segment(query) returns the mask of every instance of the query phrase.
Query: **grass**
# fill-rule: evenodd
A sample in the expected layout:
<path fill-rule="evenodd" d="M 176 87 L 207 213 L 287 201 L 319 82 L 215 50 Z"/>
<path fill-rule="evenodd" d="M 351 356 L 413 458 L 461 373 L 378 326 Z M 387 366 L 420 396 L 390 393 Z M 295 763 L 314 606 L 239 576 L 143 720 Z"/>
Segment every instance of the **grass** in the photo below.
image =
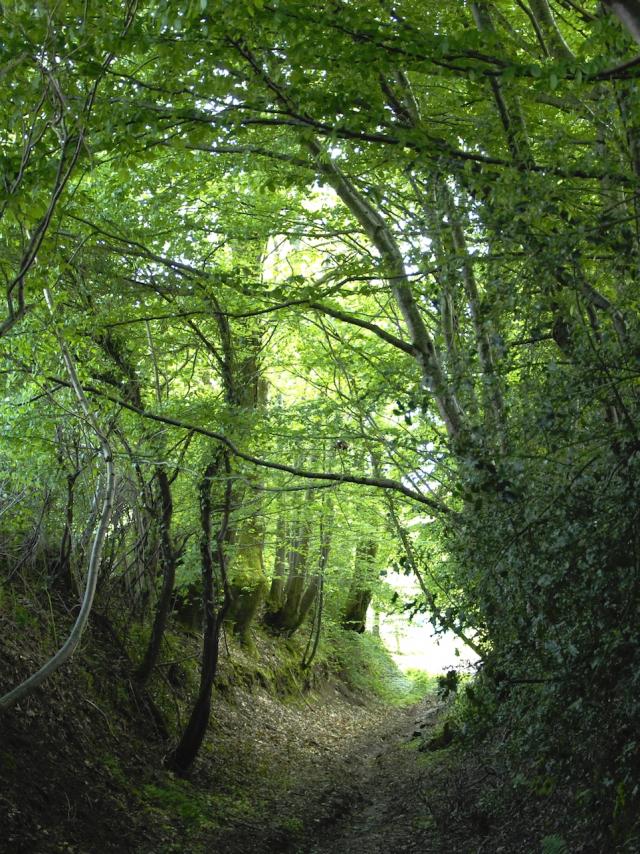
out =
<path fill-rule="evenodd" d="M 341 675 L 350 688 L 358 693 L 371 694 L 394 706 L 407 706 L 418 702 L 423 698 L 436 690 L 436 677 L 419 670 L 411 670 L 406 673 L 401 671 L 380 639 L 372 635 L 336 630 L 330 640 L 334 657 L 339 667 Z"/>

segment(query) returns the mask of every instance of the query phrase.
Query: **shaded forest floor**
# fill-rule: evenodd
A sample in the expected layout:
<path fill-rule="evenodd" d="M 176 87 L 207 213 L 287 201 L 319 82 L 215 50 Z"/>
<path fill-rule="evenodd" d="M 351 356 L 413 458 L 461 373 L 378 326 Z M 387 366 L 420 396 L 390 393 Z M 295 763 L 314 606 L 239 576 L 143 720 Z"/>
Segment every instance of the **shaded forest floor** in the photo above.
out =
<path fill-rule="evenodd" d="M 224 656 L 208 739 L 190 778 L 183 780 L 164 770 L 161 760 L 171 744 L 163 741 L 144 698 L 131 690 L 127 649 L 113 640 L 110 625 L 96 621 L 75 660 L 40 693 L 0 720 L 0 851 L 21 854 L 108 854 L 115 851 L 138 854 L 375 854 L 379 852 L 529 852 L 539 850 L 540 831 L 528 803 L 514 804 L 518 814 L 497 820 L 485 808 L 499 789 L 499 773 L 482 758 L 459 754 L 453 746 L 436 752 L 423 749 L 438 731 L 442 705 L 433 692 L 416 703 L 411 684 L 388 662 L 375 676 L 388 695 L 384 701 L 354 682 L 354 674 L 322 666 L 306 686 L 288 659 L 264 638 L 251 656 L 234 646 Z M 36 666 L 48 641 L 34 624 L 19 625 L 0 613 L 0 685 L 7 685 Z M 195 680 L 195 668 L 181 667 L 153 688 L 156 706 L 177 730 Z M 181 661 L 195 651 L 195 642 L 176 638 L 167 653 Z M 353 639 L 351 656 L 360 642 Z"/>

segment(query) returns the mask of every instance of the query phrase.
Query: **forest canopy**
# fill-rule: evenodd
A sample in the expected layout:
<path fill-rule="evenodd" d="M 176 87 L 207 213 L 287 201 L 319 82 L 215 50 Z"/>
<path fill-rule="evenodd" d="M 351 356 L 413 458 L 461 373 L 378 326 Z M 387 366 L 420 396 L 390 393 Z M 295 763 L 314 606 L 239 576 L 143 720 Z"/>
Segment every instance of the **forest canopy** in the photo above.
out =
<path fill-rule="evenodd" d="M 73 651 L 91 611 L 147 626 L 148 642 L 135 666 L 142 687 L 153 674 L 166 625 L 178 615 L 204 627 L 200 695 L 170 760 L 179 771 L 192 764 L 206 724 L 223 622 L 247 644 L 258 621 L 280 636 L 311 631 L 303 664 L 312 662 L 326 620 L 361 632 L 371 598 L 388 599 L 380 573 L 391 567 L 414 574 L 422 592 L 410 608 L 427 612 L 436 629 L 452 631 L 482 659 L 466 701 L 470 726 L 507 732 L 513 772 L 570 791 L 575 815 L 590 816 L 601 850 L 638 841 L 640 700 L 639 432 L 640 120 L 640 13 L 635 2 L 421 2 L 417 0 L 233 0 L 29 3 L 5 2 L 0 23 L 0 133 L 1 337 L 0 510 L 2 586 L 84 602 L 62 658 Z M 3 685 L 0 707 L 14 705 L 13 685 Z"/>

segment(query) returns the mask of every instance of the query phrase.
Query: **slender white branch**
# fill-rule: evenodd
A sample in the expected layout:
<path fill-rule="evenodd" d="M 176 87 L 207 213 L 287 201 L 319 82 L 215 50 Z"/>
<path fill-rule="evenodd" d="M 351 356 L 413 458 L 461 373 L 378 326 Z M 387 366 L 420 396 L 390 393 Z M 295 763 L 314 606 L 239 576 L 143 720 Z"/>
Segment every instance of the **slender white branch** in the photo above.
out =
<path fill-rule="evenodd" d="M 62 647 L 41 668 L 12 690 L 0 697 L 0 711 L 6 710 L 34 692 L 49 676 L 71 657 L 79 642 L 83 631 L 86 626 L 93 603 L 100 569 L 102 550 L 112 513 L 115 489 L 115 472 L 112 453 L 108 439 L 100 427 L 95 416 L 90 407 L 77 375 L 73 358 L 60 331 L 56 328 L 54 319 L 54 328 L 70 383 L 85 419 L 97 436 L 105 469 L 106 477 L 99 523 L 94 537 L 90 554 L 85 589 L 80 611 L 75 623 Z M 45 289 L 44 294 L 47 305 L 53 318 L 54 314 L 53 302 L 49 290 Z"/>

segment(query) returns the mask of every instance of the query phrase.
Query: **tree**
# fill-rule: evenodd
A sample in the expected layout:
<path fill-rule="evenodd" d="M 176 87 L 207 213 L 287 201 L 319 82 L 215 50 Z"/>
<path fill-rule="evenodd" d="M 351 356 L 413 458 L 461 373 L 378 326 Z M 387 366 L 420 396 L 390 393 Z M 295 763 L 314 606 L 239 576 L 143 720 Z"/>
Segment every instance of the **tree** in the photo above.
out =
<path fill-rule="evenodd" d="M 35 27 L 42 55 L 62 57 L 54 69 L 23 58 L 18 38 L 3 71 L 27 106 L 23 137 L 4 135 L 3 152 L 11 164 L 5 221 L 7 305 L 3 342 L 10 371 L 3 380 L 9 401 L 18 400 L 17 379 L 28 376 L 31 396 L 67 394 L 49 338 L 34 359 L 43 307 L 30 301 L 38 283 L 48 282 L 65 308 L 65 337 L 79 356 L 79 382 L 126 454 L 131 481 L 156 482 L 163 523 L 157 531 L 170 589 L 176 537 L 200 536 L 206 644 L 198 710 L 176 767 L 189 765 L 202 738 L 210 701 L 221 615 L 228 615 L 246 638 L 266 592 L 266 566 L 275 565 L 266 619 L 290 633 L 310 614 L 323 580 L 322 610 L 361 628 L 370 579 L 352 576 L 357 551 L 359 568 L 393 535 L 397 559 L 419 576 L 425 609 L 482 653 L 486 716 L 512 733 L 513 763 L 543 766 L 555 780 L 588 779 L 584 800 L 600 818 L 602 850 L 629 832 L 638 801 L 627 738 L 640 717 L 633 689 L 638 660 L 637 468 L 638 464 L 638 260 L 640 249 L 637 61 L 628 34 L 636 38 L 636 3 L 607 3 L 616 17 L 571 3 L 418 3 L 334 2 L 321 11 L 305 0 L 267 5 L 248 0 L 217 8 L 168 0 L 118 25 L 109 9 L 91 19 L 95 45 L 82 33 L 80 6 Z M 339 525 L 313 509 L 317 487 L 331 491 L 336 516 L 344 496 L 355 503 Z M 121 542 L 110 533 L 114 555 L 132 535 L 125 521 L 135 499 L 121 501 Z M 119 558 L 109 563 L 108 578 L 133 585 L 131 566 Z M 613 747 L 608 753 L 593 724 L 601 716 L 611 721 Z M 173 518 L 159 479 L 175 467 Z M 62 479 L 54 504 L 60 509 L 71 502 Z M 58 508 L 56 542 L 67 542 L 66 529 Z M 14 30 L 24 33 L 23 12 L 14 12 Z M 274 494 L 278 524 L 268 518 Z"/>

